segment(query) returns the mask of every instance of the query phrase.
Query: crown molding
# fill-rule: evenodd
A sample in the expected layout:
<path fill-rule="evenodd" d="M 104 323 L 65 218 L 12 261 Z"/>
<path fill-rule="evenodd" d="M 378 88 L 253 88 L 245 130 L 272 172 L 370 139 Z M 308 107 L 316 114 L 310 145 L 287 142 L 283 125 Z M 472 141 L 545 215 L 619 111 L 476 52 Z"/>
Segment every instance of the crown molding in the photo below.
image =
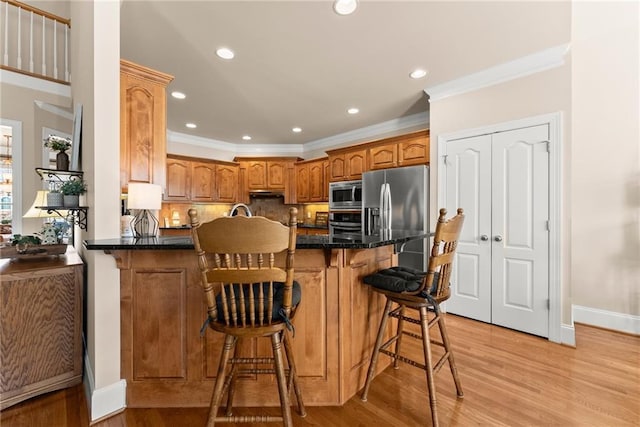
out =
<path fill-rule="evenodd" d="M 29 89 L 66 97 L 71 98 L 71 89 L 70 85 L 66 85 L 18 73 L 3 69 L 0 69 L 0 83 L 23 87 Z"/>
<path fill-rule="evenodd" d="M 283 155 L 300 155 L 310 151 L 333 148 L 341 144 L 377 136 L 386 133 L 418 126 L 426 127 L 429 123 L 429 114 L 425 112 L 392 120 L 352 131 L 313 141 L 302 144 L 243 144 L 231 143 L 167 130 L 167 138 L 169 142 L 195 145 L 201 147 L 235 153 L 235 155 L 260 154 L 266 154 L 270 156 Z"/>
<path fill-rule="evenodd" d="M 430 97 L 430 102 L 439 100 L 488 87 L 501 83 L 558 67 L 564 64 L 564 59 L 571 46 L 567 43 L 543 50 L 530 55 L 525 56 L 518 59 L 500 64 L 466 76 L 436 85 L 425 88 L 424 90 Z"/>
<path fill-rule="evenodd" d="M 305 151 L 325 150 L 330 149 L 342 144 L 359 140 L 360 141 L 387 133 L 393 132 L 413 127 L 420 126 L 427 127 L 429 124 L 429 112 L 415 114 L 408 116 L 399 118 L 362 128 L 321 139 L 309 142 L 304 144 Z"/>

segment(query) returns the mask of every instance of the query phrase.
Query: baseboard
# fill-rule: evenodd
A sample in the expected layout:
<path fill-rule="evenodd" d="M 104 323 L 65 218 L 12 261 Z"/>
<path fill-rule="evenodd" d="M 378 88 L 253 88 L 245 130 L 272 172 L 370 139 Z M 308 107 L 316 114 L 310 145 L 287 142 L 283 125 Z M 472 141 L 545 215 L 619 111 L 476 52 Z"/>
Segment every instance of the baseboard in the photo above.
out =
<path fill-rule="evenodd" d="M 83 381 L 88 409 L 92 423 L 122 411 L 126 406 L 126 380 L 122 380 L 102 388 L 96 390 L 93 378 L 94 378 L 89 358 L 85 355 L 85 372 Z"/>
<path fill-rule="evenodd" d="M 575 322 L 635 335 L 640 335 L 640 316 L 625 314 L 587 307 L 575 305 L 572 306 L 573 320 Z"/>
<path fill-rule="evenodd" d="M 575 329 L 572 325 L 562 324 L 560 331 L 560 343 L 567 346 L 576 347 Z"/>

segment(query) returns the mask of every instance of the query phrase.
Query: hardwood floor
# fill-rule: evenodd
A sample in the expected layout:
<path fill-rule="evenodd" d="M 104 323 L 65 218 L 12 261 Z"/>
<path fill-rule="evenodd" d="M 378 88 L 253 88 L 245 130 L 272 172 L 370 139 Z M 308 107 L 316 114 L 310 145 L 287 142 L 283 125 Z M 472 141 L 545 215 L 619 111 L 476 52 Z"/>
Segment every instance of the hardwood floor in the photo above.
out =
<path fill-rule="evenodd" d="M 640 337 L 613 332 L 576 324 L 577 349 L 551 343 L 544 339 L 455 316 L 448 315 L 447 323 L 465 396 L 463 400 L 456 399 L 453 381 L 446 366 L 436 377 L 440 424 L 452 426 L 640 426 Z M 307 407 L 308 417 L 300 418 L 294 411 L 293 419 L 295 426 L 404 426 L 431 425 L 425 378 L 422 371 L 402 363 L 399 370 L 388 368 L 373 381 L 367 402 L 362 402 L 357 395 L 341 407 Z M 69 389 L 48 394 L 11 407 L 0 413 L 0 427 L 37 427 L 41 426 L 72 427 L 89 425 L 82 385 Z M 204 426 L 208 408 L 162 408 L 158 409 L 130 409 L 95 424 L 99 427 L 178 427 Z M 421 352 L 420 348 L 405 340 L 409 352 Z M 237 413 L 264 412 L 264 409 L 242 408 Z M 279 408 L 267 408 L 268 412 L 276 414 Z"/>

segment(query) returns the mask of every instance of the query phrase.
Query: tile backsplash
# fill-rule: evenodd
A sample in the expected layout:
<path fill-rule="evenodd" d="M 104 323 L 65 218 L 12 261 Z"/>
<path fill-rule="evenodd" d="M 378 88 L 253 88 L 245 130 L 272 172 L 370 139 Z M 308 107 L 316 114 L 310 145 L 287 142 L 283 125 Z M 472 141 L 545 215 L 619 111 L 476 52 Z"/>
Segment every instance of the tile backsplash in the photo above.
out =
<path fill-rule="evenodd" d="M 285 205 L 282 198 L 251 198 L 251 203 L 246 205 L 248 205 L 253 215 L 266 217 L 278 221 L 285 222 L 288 218 L 288 212 L 290 207 L 294 206 L 298 208 L 298 223 L 315 224 L 316 212 L 328 212 L 328 206 L 326 203 L 297 205 Z M 208 221 L 228 214 L 233 204 L 202 204 L 180 203 L 163 203 L 162 208 L 159 214 L 160 227 L 171 226 L 169 227 L 187 225 L 189 222 L 187 211 L 192 207 L 197 210 L 201 221 Z"/>

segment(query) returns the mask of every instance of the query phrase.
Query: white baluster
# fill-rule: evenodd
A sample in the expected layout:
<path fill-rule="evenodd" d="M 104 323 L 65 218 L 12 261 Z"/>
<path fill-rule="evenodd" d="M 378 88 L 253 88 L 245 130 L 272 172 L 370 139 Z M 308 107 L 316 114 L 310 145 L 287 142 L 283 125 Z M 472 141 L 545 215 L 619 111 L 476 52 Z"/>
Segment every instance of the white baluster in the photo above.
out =
<path fill-rule="evenodd" d="M 30 15 L 30 28 L 29 41 L 30 45 L 29 54 L 29 72 L 33 73 L 34 71 L 33 50 L 33 37 L 34 39 L 33 30 L 33 18 L 34 14 L 31 10 Z"/>
<path fill-rule="evenodd" d="M 69 83 L 69 75 L 68 54 L 68 28 L 69 28 L 67 24 L 66 23 L 64 27 L 65 29 L 65 46 L 64 50 L 65 60 L 64 66 L 65 70 L 65 81 Z"/>
<path fill-rule="evenodd" d="M 53 23 L 53 33 L 54 39 L 53 44 L 54 48 L 54 52 L 53 56 L 54 60 L 54 78 L 57 79 L 58 77 L 57 56 L 57 22 L 54 18 Z"/>
<path fill-rule="evenodd" d="M 46 49 L 45 38 L 45 18 L 46 17 L 42 16 L 42 75 L 46 77 L 46 66 L 45 53 Z"/>
<path fill-rule="evenodd" d="M 6 67 L 8 64 L 8 18 L 9 10 L 8 12 L 9 5 L 8 1 L 7 3 L 6 1 L 5 13 L 4 38 L 5 43 L 4 44 L 4 50 L 3 63 Z"/>
<path fill-rule="evenodd" d="M 17 33 L 18 37 L 17 44 L 17 68 L 22 70 L 21 59 L 21 7 L 18 7 L 18 29 Z"/>

